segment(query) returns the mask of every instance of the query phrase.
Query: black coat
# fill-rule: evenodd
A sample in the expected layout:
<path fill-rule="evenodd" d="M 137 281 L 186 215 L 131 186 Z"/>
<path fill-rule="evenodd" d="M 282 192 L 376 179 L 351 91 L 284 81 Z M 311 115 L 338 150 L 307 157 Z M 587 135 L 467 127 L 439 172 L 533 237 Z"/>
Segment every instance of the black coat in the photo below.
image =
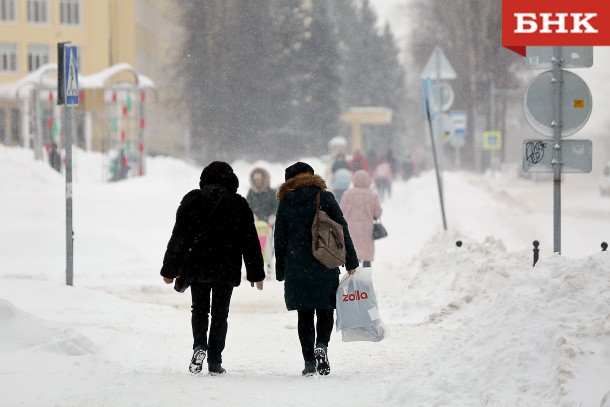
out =
<path fill-rule="evenodd" d="M 254 223 L 253 214 L 245 199 L 237 193 L 228 191 L 225 187 L 215 184 L 210 184 L 186 194 L 182 200 L 177 212 L 175 225 L 165 254 L 161 275 L 170 278 L 175 278 L 180 272 L 184 263 L 186 273 L 192 275 L 195 282 L 221 282 L 237 286 L 241 283 L 242 255 L 245 263 L 247 279 L 252 282 L 262 281 L 265 277 L 264 266 L 261 250 Z M 212 218 L 208 216 L 222 195 L 222 199 L 216 208 Z M 199 235 L 198 242 L 194 243 Z"/>
<path fill-rule="evenodd" d="M 349 233 L 348 227 L 341 210 L 332 193 L 325 191 L 326 187 L 324 180 L 317 175 L 301 174 L 288 180 L 279 188 L 278 195 L 279 200 L 274 236 L 276 263 L 276 277 L 278 281 L 285 281 L 285 302 L 288 310 L 323 309 L 334 309 L 336 292 L 339 282 L 339 268 L 329 269 L 313 257 L 311 228 L 316 210 L 316 193 L 321 190 L 321 208 L 335 221 L 343 225 L 346 249 L 346 269 L 355 269 L 358 265 L 357 255 Z"/>

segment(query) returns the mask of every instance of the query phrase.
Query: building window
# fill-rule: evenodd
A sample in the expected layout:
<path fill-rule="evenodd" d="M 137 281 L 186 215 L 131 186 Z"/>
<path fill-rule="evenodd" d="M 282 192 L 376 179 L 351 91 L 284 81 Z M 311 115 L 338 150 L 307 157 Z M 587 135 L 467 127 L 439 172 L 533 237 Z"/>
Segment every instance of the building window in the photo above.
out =
<path fill-rule="evenodd" d="M 0 21 L 5 22 L 14 22 L 16 13 L 15 10 L 15 0 L 0 0 Z"/>
<path fill-rule="evenodd" d="M 0 43 L 0 72 L 17 72 L 17 44 L 11 43 Z"/>
<path fill-rule="evenodd" d="M 46 23 L 49 21 L 48 14 L 48 0 L 27 0 L 27 18 L 28 22 L 41 23 Z"/>
<path fill-rule="evenodd" d="M 60 0 L 60 23 L 67 25 L 79 25 L 81 22 L 81 0 Z"/>
<path fill-rule="evenodd" d="M 28 62 L 28 70 L 29 72 L 33 71 L 37 69 L 41 66 L 49 62 L 49 55 L 50 53 L 48 45 L 37 45 L 29 45 L 28 48 L 27 58 Z"/>

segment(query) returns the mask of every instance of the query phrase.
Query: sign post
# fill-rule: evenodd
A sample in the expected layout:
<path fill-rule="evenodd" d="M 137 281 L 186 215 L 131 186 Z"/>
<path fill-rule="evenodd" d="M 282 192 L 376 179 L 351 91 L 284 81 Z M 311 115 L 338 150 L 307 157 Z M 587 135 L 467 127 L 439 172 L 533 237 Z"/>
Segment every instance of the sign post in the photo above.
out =
<path fill-rule="evenodd" d="M 66 141 L 65 143 L 66 155 L 66 238 L 66 284 L 72 286 L 73 282 L 73 238 L 74 234 L 73 229 L 73 201 L 72 164 L 72 107 L 78 106 L 79 102 L 78 77 L 78 58 L 77 47 L 68 43 L 58 43 L 58 104 L 65 104 L 65 116 L 64 125 Z"/>
<path fill-rule="evenodd" d="M 553 186 L 554 206 L 553 210 L 554 238 L 554 252 L 561 254 L 561 171 L 562 161 L 561 138 L 563 120 L 562 113 L 563 91 L 563 72 L 561 68 L 562 58 L 562 47 L 553 47 L 553 77 L 555 80 L 553 88 L 554 97 L 555 117 L 551 125 L 553 128 L 553 139 L 555 154 L 552 162 L 553 168 Z"/>
<path fill-rule="evenodd" d="M 564 62 L 568 68 L 591 67 L 593 61 L 592 50 L 587 47 L 566 47 L 554 46 L 545 48 L 541 47 L 527 47 L 526 66 L 531 69 L 544 69 L 551 66 L 552 70 L 542 73 L 527 87 L 523 102 L 526 120 L 538 132 L 552 139 L 551 146 L 542 140 L 527 140 L 524 146 L 523 167 L 528 172 L 531 168 L 538 172 L 553 172 L 553 211 L 554 239 L 553 250 L 561 255 L 561 175 L 565 164 L 567 172 L 591 172 L 591 143 L 587 140 L 564 142 L 568 149 L 564 155 L 562 138 L 575 133 L 583 127 L 588 120 L 592 109 L 592 98 L 589 88 L 581 78 L 571 72 L 563 70 Z M 549 169 L 544 160 L 544 156 L 551 157 Z"/>
<path fill-rule="evenodd" d="M 421 77 L 424 81 L 423 86 L 423 101 L 424 109 L 429 128 L 436 172 L 438 189 L 444 230 L 447 230 L 446 218 L 444 207 L 442 178 L 440 172 L 444 160 L 442 154 L 438 154 L 436 139 L 442 142 L 441 138 L 443 131 L 443 115 L 440 113 L 449 111 L 453 103 L 455 96 L 453 89 L 447 82 L 442 82 L 441 79 L 457 79 L 457 74 L 442 50 L 438 45 L 431 54 L 422 72 Z"/>

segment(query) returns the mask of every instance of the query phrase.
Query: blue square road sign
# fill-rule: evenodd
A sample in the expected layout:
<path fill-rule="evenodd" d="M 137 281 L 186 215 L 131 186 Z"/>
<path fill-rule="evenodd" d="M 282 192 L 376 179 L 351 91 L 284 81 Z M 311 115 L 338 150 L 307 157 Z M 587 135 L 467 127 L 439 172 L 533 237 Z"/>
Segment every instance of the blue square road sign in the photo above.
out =
<path fill-rule="evenodd" d="M 79 102 L 78 75 L 78 57 L 77 46 L 66 44 L 64 50 L 64 70 L 65 102 L 65 106 L 78 106 Z"/>

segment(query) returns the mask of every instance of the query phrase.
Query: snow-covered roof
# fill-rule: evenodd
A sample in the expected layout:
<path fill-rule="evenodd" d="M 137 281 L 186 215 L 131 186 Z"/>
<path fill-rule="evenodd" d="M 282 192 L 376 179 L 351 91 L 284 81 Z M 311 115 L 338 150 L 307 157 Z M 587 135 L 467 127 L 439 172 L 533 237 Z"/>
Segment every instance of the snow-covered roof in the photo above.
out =
<path fill-rule="evenodd" d="M 127 63 L 119 63 L 92 75 L 79 75 L 78 79 L 79 89 L 100 89 L 106 87 L 135 87 L 138 89 L 154 89 L 156 84 L 148 77 L 137 72 L 137 70 Z M 26 98 L 30 89 L 34 86 L 40 85 L 46 88 L 55 88 L 57 84 L 56 74 L 51 77 L 48 73 L 57 71 L 57 63 L 48 63 L 15 82 L 0 85 L 0 99 L 8 100 Z M 107 82 L 116 75 L 124 72 L 129 72 L 133 74 L 135 83 L 130 82 L 110 84 Z"/>

